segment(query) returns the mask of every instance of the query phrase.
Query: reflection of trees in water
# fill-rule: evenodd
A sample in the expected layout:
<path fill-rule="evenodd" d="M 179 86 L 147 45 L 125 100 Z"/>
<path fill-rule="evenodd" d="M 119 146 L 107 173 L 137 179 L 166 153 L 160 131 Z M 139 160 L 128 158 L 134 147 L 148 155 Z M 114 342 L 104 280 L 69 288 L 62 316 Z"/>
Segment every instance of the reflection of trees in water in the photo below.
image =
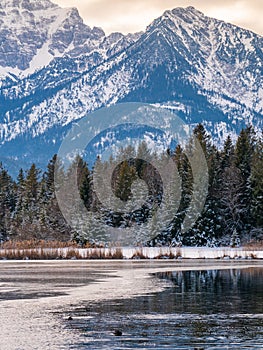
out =
<path fill-rule="evenodd" d="M 235 349 L 256 348 L 257 344 L 262 348 L 263 330 L 262 316 L 257 314 L 263 313 L 263 295 L 262 291 L 263 281 L 263 268 L 246 269 L 215 270 L 203 271 L 183 271 L 159 273 L 154 275 L 173 282 L 172 288 L 168 288 L 163 291 L 127 299 L 107 300 L 95 303 L 91 301 L 74 312 L 74 321 L 70 326 L 85 333 L 89 342 L 95 339 L 95 346 L 101 343 L 107 347 L 110 343 L 113 348 L 119 348 L 120 343 L 115 344 L 113 337 L 106 337 L 114 330 L 119 329 L 123 331 L 122 346 L 127 345 L 127 348 L 141 348 L 143 342 L 149 348 L 186 348 L 186 343 L 192 350 L 200 345 L 211 348 L 231 348 Z"/>
<path fill-rule="evenodd" d="M 250 312 L 255 311 L 259 313 L 263 311 L 263 269 L 257 268 L 251 268 L 247 269 L 212 270 L 198 271 L 184 271 L 162 272 L 156 275 L 162 279 L 167 279 L 173 282 L 174 286 L 172 295 L 172 300 L 170 300 L 171 307 L 175 310 L 197 312 L 205 311 L 209 312 L 223 312 L 227 313 L 238 312 Z M 165 303 L 167 303 L 165 291 L 162 295 Z"/>
<path fill-rule="evenodd" d="M 92 310 L 101 313 L 110 313 L 114 312 L 124 315 L 128 315 L 132 312 L 145 314 L 149 313 L 158 314 L 183 314 L 187 313 L 192 314 L 254 314 L 258 314 L 263 313 L 263 268 L 252 268 L 250 269 L 211 270 L 197 271 L 184 271 L 162 272 L 155 274 L 155 276 L 162 279 L 169 280 L 173 282 L 172 288 L 167 288 L 162 292 L 149 294 L 129 299 L 115 300 L 106 300 L 102 303 L 92 303 Z"/>

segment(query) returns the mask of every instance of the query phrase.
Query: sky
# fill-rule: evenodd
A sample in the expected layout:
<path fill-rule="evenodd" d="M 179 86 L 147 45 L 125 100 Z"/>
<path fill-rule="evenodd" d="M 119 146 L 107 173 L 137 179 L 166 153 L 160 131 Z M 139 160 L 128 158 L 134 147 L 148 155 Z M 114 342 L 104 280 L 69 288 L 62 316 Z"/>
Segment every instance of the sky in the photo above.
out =
<path fill-rule="evenodd" d="M 77 7 L 81 16 L 86 24 L 92 27 L 95 26 L 101 27 L 107 34 L 118 31 L 124 34 L 145 30 L 146 26 L 152 22 L 156 18 L 160 16 L 165 10 L 177 7 L 182 7 L 193 6 L 204 13 L 205 15 L 226 21 L 251 30 L 263 36 L 263 22 L 262 18 L 263 12 L 263 0 L 50 0 L 62 7 Z"/>

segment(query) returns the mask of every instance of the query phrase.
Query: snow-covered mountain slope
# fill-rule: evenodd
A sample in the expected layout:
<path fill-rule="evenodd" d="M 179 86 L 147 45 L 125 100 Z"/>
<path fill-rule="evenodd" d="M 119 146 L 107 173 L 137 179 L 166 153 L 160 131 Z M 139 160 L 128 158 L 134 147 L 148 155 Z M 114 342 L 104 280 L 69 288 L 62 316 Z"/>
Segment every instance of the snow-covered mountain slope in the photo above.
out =
<path fill-rule="evenodd" d="M 0 39 L 2 44 L 0 50 L 0 55 L 1 75 L 13 74 L 18 75 L 21 73 L 25 75 L 32 73 L 37 69 L 47 65 L 56 57 L 60 57 L 66 54 L 73 56 L 79 52 L 81 47 L 86 50 L 92 50 L 94 46 L 97 46 L 97 41 L 102 41 L 105 36 L 104 32 L 98 28 L 90 28 L 84 24 L 76 9 L 63 9 L 47 0 L 27 1 L 23 0 L 2 0 L 0 6 L 0 13 L 1 17 L 0 28 Z"/>
<path fill-rule="evenodd" d="M 2 11 L 8 14 L 8 19 L 0 22 L 0 38 L 6 37 L 8 42 L 15 43 L 17 53 L 10 62 L 8 56 L 2 56 L 1 68 L 5 75 L 1 82 L 0 99 L 0 132 L 1 146 L 0 151 L 3 156 L 8 154 L 12 157 L 27 158 L 46 161 L 57 150 L 63 134 L 70 124 L 90 112 L 103 106 L 126 101 L 154 103 L 176 111 L 188 124 L 203 122 L 214 137 L 215 141 L 219 142 L 230 132 L 234 137 L 241 128 L 250 123 L 259 128 L 263 126 L 263 38 L 252 32 L 206 16 L 192 7 L 175 9 L 171 11 L 167 11 L 148 26 L 145 32 L 126 36 L 116 33 L 106 37 L 102 30 L 95 28 L 91 29 L 83 23 L 75 9 L 62 9 L 47 0 L 7 0 L 1 3 Z M 28 30 L 35 34 L 26 35 Z M 40 39 L 29 40 L 36 36 Z M 4 53 L 10 52 L 5 48 Z M 25 59 L 21 61 L 24 53 Z"/>
<path fill-rule="evenodd" d="M 102 29 L 97 27 L 91 28 L 84 24 L 76 8 L 61 8 L 48 0 L 2 0 L 0 4 L 0 76 L 4 77 L 8 77 L 13 80 L 19 77 L 28 75 L 33 73 L 37 70 L 46 66 L 55 58 L 64 57 L 76 59 L 79 58 L 78 70 L 86 68 L 83 62 L 83 55 L 88 56 L 94 51 L 103 58 L 107 58 L 107 51 L 113 50 L 116 43 L 123 41 L 124 35 L 118 33 L 114 33 L 107 38 Z"/>
<path fill-rule="evenodd" d="M 150 33 L 157 32 L 159 37 L 163 38 L 177 51 L 178 55 L 185 57 L 191 67 L 192 71 L 188 72 L 189 80 L 194 82 L 204 90 L 210 91 L 214 94 L 225 95 L 235 100 L 260 113 L 263 111 L 263 88 L 262 84 L 263 66 L 263 38 L 249 31 L 215 19 L 207 17 L 192 7 L 185 9 L 175 9 L 171 11 L 166 11 L 163 16 L 156 20 L 147 28 Z"/>

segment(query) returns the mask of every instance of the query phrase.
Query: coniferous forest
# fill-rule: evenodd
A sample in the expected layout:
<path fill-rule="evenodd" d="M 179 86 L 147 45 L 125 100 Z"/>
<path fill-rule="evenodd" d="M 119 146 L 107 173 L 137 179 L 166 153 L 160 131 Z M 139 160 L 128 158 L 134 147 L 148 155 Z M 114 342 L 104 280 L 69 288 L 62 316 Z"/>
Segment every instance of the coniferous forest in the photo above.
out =
<path fill-rule="evenodd" d="M 193 179 L 191 167 L 183 148 L 179 145 L 173 150 L 167 150 L 167 155 L 172 158 L 176 165 L 181 179 L 181 197 L 178 210 L 172 214 L 173 218 L 165 230 L 159 232 L 147 244 L 151 246 L 157 245 L 188 246 L 213 246 L 228 245 L 235 246 L 253 241 L 262 241 L 263 237 L 263 134 L 257 136 L 251 126 L 242 130 L 235 143 L 229 136 L 225 141 L 223 147 L 219 149 L 213 145 L 210 136 L 200 123 L 194 130 L 195 137 L 199 140 L 207 161 L 209 177 L 208 194 L 201 214 L 193 226 L 185 232 L 182 231 L 182 224 L 191 200 L 193 189 Z M 85 232 L 75 232 L 66 222 L 60 210 L 55 196 L 54 177 L 56 154 L 49 162 L 45 171 L 41 171 L 33 163 L 29 169 L 21 169 L 15 179 L 10 176 L 8 170 L 1 166 L 0 171 L 0 241 L 15 240 L 19 241 L 33 239 L 66 241 L 73 240 L 82 245 L 89 243 L 95 245 L 100 242 L 90 242 Z M 140 160 L 140 153 L 151 152 L 147 148 L 146 143 L 142 142 L 137 149 L 122 150 L 131 156 L 124 161 L 120 162 L 113 173 L 111 182 L 114 193 L 123 201 L 127 201 L 131 195 L 132 182 L 138 179 L 144 180 L 148 187 L 149 201 L 139 209 L 127 216 L 121 213 L 103 212 L 103 219 L 107 225 L 115 227 L 124 227 L 135 221 L 138 226 L 151 216 L 152 203 L 160 201 L 162 191 L 161 180 L 154 169 Z M 101 206 L 93 188 L 93 171 L 81 157 L 77 156 L 75 160 L 78 170 L 78 184 L 80 197 L 87 209 L 96 212 L 101 212 Z M 103 168 L 108 164 L 101 164 Z"/>

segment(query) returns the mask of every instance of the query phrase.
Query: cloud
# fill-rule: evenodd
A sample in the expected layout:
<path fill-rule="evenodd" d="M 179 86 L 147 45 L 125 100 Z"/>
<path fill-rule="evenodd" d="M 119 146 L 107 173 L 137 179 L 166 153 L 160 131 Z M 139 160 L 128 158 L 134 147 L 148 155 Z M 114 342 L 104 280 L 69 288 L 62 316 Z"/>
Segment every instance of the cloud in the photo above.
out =
<path fill-rule="evenodd" d="M 86 23 L 91 26 L 100 26 L 108 33 L 115 31 L 120 31 L 124 33 L 144 30 L 146 26 L 152 22 L 155 18 L 159 16 L 167 9 L 178 7 L 194 6 L 195 7 L 209 16 L 224 20 L 252 30 L 263 35 L 263 23 L 262 19 L 263 7 L 263 0 L 169 0 L 101 0 L 52 0 L 56 3 L 63 7 L 77 7 L 81 15 Z"/>
<path fill-rule="evenodd" d="M 260 0 L 249 0 L 251 1 L 244 0 L 220 1 L 216 1 L 210 2 L 207 6 L 206 15 L 214 17 L 235 24 L 241 27 L 247 28 L 259 34 L 263 35 L 263 24 L 262 20 L 263 6 L 263 2 Z"/>

